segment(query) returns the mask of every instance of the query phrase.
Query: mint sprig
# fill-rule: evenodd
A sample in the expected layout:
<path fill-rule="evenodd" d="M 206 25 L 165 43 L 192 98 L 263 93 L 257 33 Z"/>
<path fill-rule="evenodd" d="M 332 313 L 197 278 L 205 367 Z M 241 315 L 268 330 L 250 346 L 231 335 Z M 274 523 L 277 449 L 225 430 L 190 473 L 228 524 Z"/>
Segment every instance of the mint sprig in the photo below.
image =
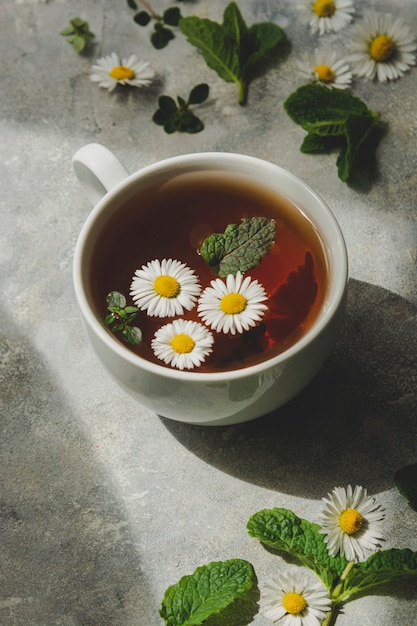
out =
<path fill-rule="evenodd" d="M 204 124 L 190 109 L 190 105 L 202 104 L 208 98 L 209 92 L 209 86 L 205 83 L 201 83 L 192 88 L 187 100 L 177 95 L 177 103 L 171 96 L 165 95 L 160 96 L 158 100 L 159 109 L 154 113 L 152 120 L 157 124 L 163 127 L 166 133 L 171 134 L 177 131 L 192 134 L 200 132 L 204 129 Z"/>
<path fill-rule="evenodd" d="M 249 562 L 239 559 L 233 559 L 221 562 L 214 562 L 198 567 L 193 574 L 184 576 L 175 584 L 169 587 L 165 592 L 160 610 L 160 614 L 167 626 L 198 626 L 202 624 L 206 626 L 245 626 L 251 623 L 258 610 L 257 602 L 260 596 L 255 573 L 253 567 Z"/>
<path fill-rule="evenodd" d="M 171 27 L 177 27 L 181 17 L 181 13 L 179 7 L 169 7 L 161 15 L 155 12 L 150 6 L 146 0 L 139 0 L 146 9 L 138 11 L 138 5 L 135 0 L 127 0 L 128 6 L 135 11 L 134 19 L 135 23 L 141 26 L 146 26 L 152 21 L 154 27 L 150 37 L 150 40 L 154 48 L 159 49 L 165 48 L 171 40 L 175 38 L 174 32 Z"/>
<path fill-rule="evenodd" d="M 372 555 L 365 561 L 356 563 L 347 561 L 344 557 L 330 557 L 323 536 L 319 531 L 320 526 L 298 517 L 290 510 L 280 508 L 260 510 L 250 518 L 247 525 L 249 535 L 258 539 L 265 545 L 276 550 L 286 552 L 295 557 L 308 567 L 323 581 L 336 605 L 347 599 L 368 589 L 400 579 L 417 577 L 417 553 L 407 549 L 398 549 L 380 550 Z"/>
<path fill-rule="evenodd" d="M 189 42 L 200 50 L 208 66 L 217 72 L 220 77 L 227 82 L 235 82 L 238 88 L 238 102 L 243 105 L 247 99 L 248 84 L 253 77 L 263 69 L 265 63 L 285 39 L 285 33 L 278 25 L 268 22 L 255 24 L 250 27 L 247 26 L 236 3 L 232 1 L 224 11 L 222 25 L 209 19 L 196 16 L 182 18 L 179 22 L 179 27 Z"/>
<path fill-rule="evenodd" d="M 257 266 L 270 248 L 274 240 L 276 231 L 275 221 L 265 217 L 254 217 L 241 220 L 240 224 L 230 224 L 223 233 L 215 233 L 206 238 L 203 242 L 200 249 L 201 256 L 217 275 L 224 278 L 229 274 L 235 275 L 239 270 L 243 273 Z"/>
<path fill-rule="evenodd" d="M 344 182 L 349 181 L 361 150 L 379 120 L 380 114 L 376 112 L 371 111 L 361 99 L 352 95 L 348 92 L 336 88 L 330 89 L 322 85 L 310 84 L 301 87 L 288 97 L 284 104 L 284 108 L 292 120 L 308 132 L 300 148 L 301 152 L 314 154 L 327 152 L 335 148 L 340 148 L 340 153 L 337 160 L 338 176 Z"/>
<path fill-rule="evenodd" d="M 106 302 L 109 313 L 105 318 L 104 322 L 106 326 L 112 326 L 111 330 L 114 332 L 121 332 L 124 340 L 131 345 L 138 345 L 142 340 L 142 331 L 137 327 L 131 325 L 139 310 L 136 306 L 127 306 L 127 302 L 124 295 L 117 291 L 112 291 L 107 295 Z"/>
<path fill-rule="evenodd" d="M 93 42 L 95 38 L 95 34 L 91 32 L 87 21 L 83 20 L 79 17 L 76 17 L 70 20 L 69 26 L 62 30 L 59 34 L 67 38 L 68 43 L 70 43 L 75 51 L 79 53 L 83 51 L 89 43 Z"/>

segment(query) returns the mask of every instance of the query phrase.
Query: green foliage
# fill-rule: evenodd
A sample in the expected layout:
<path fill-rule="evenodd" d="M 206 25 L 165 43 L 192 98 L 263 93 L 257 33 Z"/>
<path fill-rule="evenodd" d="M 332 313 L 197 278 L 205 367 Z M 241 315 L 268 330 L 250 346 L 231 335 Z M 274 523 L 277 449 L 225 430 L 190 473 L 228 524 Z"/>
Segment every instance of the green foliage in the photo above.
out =
<path fill-rule="evenodd" d="M 292 120 L 301 126 L 308 134 L 301 147 L 301 152 L 308 153 L 324 153 L 336 147 L 341 149 L 337 162 L 339 178 L 346 183 L 350 178 L 361 148 L 369 136 L 379 119 L 380 115 L 370 110 L 361 99 L 336 88 L 330 89 L 322 85 L 310 84 L 301 87 L 288 97 L 284 104 L 284 108 Z"/>
<path fill-rule="evenodd" d="M 126 306 L 126 298 L 120 292 L 112 291 L 107 295 L 106 302 L 109 313 L 105 318 L 104 322 L 107 327 L 113 325 L 111 329 L 114 332 L 121 332 L 124 340 L 128 343 L 134 345 L 139 344 L 142 340 L 142 333 L 139 328 L 131 325 L 136 316 L 139 309 L 134 306 Z"/>
<path fill-rule="evenodd" d="M 138 11 L 138 6 L 135 0 L 127 0 L 127 4 L 132 10 L 137 11 L 134 16 L 134 21 L 139 25 L 145 27 L 152 21 L 154 27 L 150 37 L 151 42 L 155 49 L 160 49 L 165 48 L 168 44 L 175 36 L 172 27 L 177 27 L 181 18 L 180 8 L 176 7 L 170 7 L 165 10 L 162 15 L 155 13 L 147 3 L 142 1 L 145 9 Z"/>
<path fill-rule="evenodd" d="M 205 18 L 194 16 L 182 18 L 179 23 L 180 28 L 189 42 L 200 50 L 208 66 L 217 72 L 220 77 L 227 82 L 235 82 L 238 88 L 238 100 L 240 104 L 246 103 L 248 84 L 252 78 L 261 71 L 267 61 L 285 39 L 285 33 L 279 26 L 272 23 L 263 23 L 255 24 L 248 28 L 236 3 L 232 1 L 226 8 L 223 15 L 223 25 Z"/>
<path fill-rule="evenodd" d="M 229 274 L 236 275 L 237 271 L 245 272 L 257 266 L 270 248 L 274 240 L 276 230 L 275 221 L 264 217 L 243 218 L 239 225 L 233 224 L 228 226 L 223 234 L 215 233 L 206 238 L 202 244 L 200 252 L 206 263 L 221 277 L 225 277 Z"/>
<path fill-rule="evenodd" d="M 67 38 L 68 44 L 69 42 L 77 53 L 81 52 L 84 50 L 88 43 L 92 42 L 95 38 L 95 34 L 90 31 L 88 22 L 76 17 L 70 20 L 69 26 L 61 31 L 59 34 Z"/>
<path fill-rule="evenodd" d="M 330 557 L 322 534 L 319 533 L 320 526 L 298 517 L 290 510 L 279 508 L 261 510 L 250 518 L 247 525 L 248 531 L 251 536 L 256 538 L 269 547 L 279 551 L 284 551 L 299 559 L 302 563 L 308 567 L 321 579 L 329 590 L 336 584 L 347 565 L 345 557 Z"/>
<path fill-rule="evenodd" d="M 396 472 L 394 476 L 394 481 L 400 493 L 407 499 L 410 506 L 413 510 L 417 511 L 417 463 L 403 467 Z"/>
<path fill-rule="evenodd" d="M 250 517 L 247 526 L 249 535 L 258 539 L 269 548 L 286 552 L 298 559 L 321 579 L 329 591 L 336 605 L 347 598 L 371 588 L 405 578 L 417 577 L 417 553 L 407 549 L 393 549 L 376 551 L 364 562 L 347 562 L 345 557 L 330 557 L 323 536 L 319 531 L 320 526 L 298 517 L 291 510 L 277 508 L 263 510 Z"/>
<path fill-rule="evenodd" d="M 246 561 L 239 559 L 234 559 L 222 562 L 213 562 L 197 568 L 193 574 L 184 576 L 175 584 L 169 587 L 165 592 L 160 610 L 160 614 L 167 626 L 197 626 L 203 624 L 207 626 L 245 626 L 251 623 L 258 610 L 257 602 L 259 598 L 259 593 L 256 576 L 252 565 Z"/>
<path fill-rule="evenodd" d="M 199 132 L 204 129 L 204 124 L 189 108 L 190 105 L 201 104 L 208 98 L 209 92 L 208 84 L 202 83 L 192 89 L 187 100 L 177 95 L 177 104 L 172 97 L 166 95 L 160 96 L 158 100 L 159 108 L 152 117 L 153 121 L 164 128 L 165 132 L 170 134 L 177 131 L 190 133 L 191 134 Z"/>

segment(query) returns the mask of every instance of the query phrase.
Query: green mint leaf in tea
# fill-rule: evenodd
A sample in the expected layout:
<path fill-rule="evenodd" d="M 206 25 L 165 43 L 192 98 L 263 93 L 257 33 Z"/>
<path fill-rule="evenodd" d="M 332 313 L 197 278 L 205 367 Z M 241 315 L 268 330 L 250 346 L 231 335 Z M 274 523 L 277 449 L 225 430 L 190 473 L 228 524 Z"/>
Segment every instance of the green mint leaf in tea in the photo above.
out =
<path fill-rule="evenodd" d="M 256 575 L 252 565 L 247 561 L 239 559 L 233 559 L 222 562 L 213 562 L 197 568 L 193 574 L 184 576 L 175 584 L 169 587 L 165 592 L 160 610 L 160 614 L 167 626 L 189 626 L 193 625 L 222 626 L 245 626 L 250 624 L 258 611 L 258 605 L 259 593 Z"/>
<path fill-rule="evenodd" d="M 238 102 L 243 105 L 246 101 L 248 84 L 255 74 L 260 72 L 264 63 L 285 39 L 285 33 L 278 25 L 271 23 L 256 24 L 248 28 L 236 3 L 232 1 L 226 8 L 223 15 L 223 25 L 205 18 L 194 16 L 182 18 L 179 23 L 180 28 L 189 42 L 200 50 L 208 66 L 215 71 L 225 82 L 235 82 L 238 88 Z"/>
<path fill-rule="evenodd" d="M 129 344 L 136 345 L 142 342 L 142 331 L 137 327 L 133 327 L 130 325 L 136 317 L 139 310 L 136 306 L 130 305 L 126 306 L 127 302 L 125 296 L 121 293 L 117 291 L 111 291 L 106 298 L 106 305 L 109 312 L 104 319 L 104 324 L 109 327 L 113 324 L 111 329 L 113 333 L 121 332 L 123 339 Z"/>
<path fill-rule="evenodd" d="M 239 271 L 243 273 L 257 266 L 273 244 L 276 231 L 275 221 L 264 217 L 243 218 L 240 224 L 232 224 L 227 227 L 223 234 L 215 233 L 205 239 L 202 244 L 200 252 L 207 264 L 221 277 L 225 277 L 229 274 L 235 275 Z"/>
<path fill-rule="evenodd" d="M 360 152 L 369 138 L 380 117 L 379 113 L 371 111 L 361 99 L 345 91 L 336 88 L 330 89 L 323 85 L 309 84 L 301 87 L 288 97 L 284 104 L 284 108 L 292 120 L 303 128 L 308 134 L 301 145 L 301 151 L 310 154 L 327 152 L 337 147 L 341 150 L 337 160 L 338 176 L 344 182 L 348 182 L 359 159 Z"/>
<path fill-rule="evenodd" d="M 398 490 L 407 500 L 411 508 L 417 511 L 417 463 L 403 467 L 394 474 L 394 481 Z"/>

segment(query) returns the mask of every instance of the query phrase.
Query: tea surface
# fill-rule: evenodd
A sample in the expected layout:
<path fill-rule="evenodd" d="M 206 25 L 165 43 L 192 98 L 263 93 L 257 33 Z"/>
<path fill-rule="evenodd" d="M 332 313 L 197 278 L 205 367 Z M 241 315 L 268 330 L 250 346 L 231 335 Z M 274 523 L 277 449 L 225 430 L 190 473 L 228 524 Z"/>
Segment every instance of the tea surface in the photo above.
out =
<path fill-rule="evenodd" d="M 321 242 L 312 224 L 298 208 L 272 190 L 268 190 L 242 176 L 208 172 L 198 172 L 177 176 L 168 182 L 153 185 L 125 203 L 99 236 L 93 255 L 90 273 L 91 289 L 98 317 L 103 321 L 106 315 L 106 295 L 113 290 L 126 294 L 129 304 L 133 304 L 128 296 L 134 271 L 154 259 L 175 258 L 193 268 L 204 290 L 216 276 L 198 252 L 203 240 L 214 232 L 223 233 L 228 224 L 239 223 L 244 218 L 259 216 L 273 218 L 276 223 L 276 235 L 274 244 L 258 266 L 246 273 L 262 284 L 267 292 L 269 310 L 256 328 L 236 336 L 213 332 L 215 339 L 213 351 L 196 372 L 212 372 L 246 367 L 281 353 L 296 342 L 310 327 L 321 307 L 326 287 L 327 265 Z M 154 356 L 150 344 L 156 330 L 173 319 L 148 317 L 145 311 L 140 311 L 133 324 L 142 329 L 143 342 L 136 346 L 127 346 L 139 355 L 160 365 L 165 364 Z M 183 318 L 199 321 L 196 308 L 183 314 Z"/>

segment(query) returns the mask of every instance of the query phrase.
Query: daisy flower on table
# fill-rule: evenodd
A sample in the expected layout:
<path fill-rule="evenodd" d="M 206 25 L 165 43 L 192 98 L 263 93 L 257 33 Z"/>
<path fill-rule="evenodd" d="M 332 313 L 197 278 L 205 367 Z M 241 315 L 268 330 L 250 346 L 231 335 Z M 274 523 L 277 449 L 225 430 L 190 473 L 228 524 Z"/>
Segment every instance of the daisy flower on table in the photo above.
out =
<path fill-rule="evenodd" d="M 313 54 L 307 52 L 300 58 L 295 61 L 301 73 L 314 82 L 318 82 L 326 86 L 341 89 L 348 89 L 351 83 L 352 75 L 348 62 L 344 59 L 338 59 L 335 51 L 315 49 Z"/>
<path fill-rule="evenodd" d="M 236 334 L 236 332 L 241 333 L 256 325 L 262 318 L 268 308 L 263 302 L 268 298 L 264 288 L 257 280 L 252 280 L 248 275 L 245 279 L 239 270 L 234 277 L 231 273 L 227 276 L 225 281 L 219 278 L 211 281 L 210 286 L 205 289 L 199 298 L 197 310 L 198 314 L 207 325 L 217 332 Z"/>
<path fill-rule="evenodd" d="M 363 23 L 358 25 L 356 33 L 352 36 L 351 53 L 349 59 L 352 64 L 353 74 L 372 80 L 376 77 L 381 83 L 390 80 L 394 80 L 402 76 L 410 67 L 416 63 L 416 58 L 415 54 L 417 47 L 416 41 L 410 29 L 400 18 L 394 18 L 389 14 L 382 15 L 372 12 L 364 16 Z"/>
<path fill-rule="evenodd" d="M 98 59 L 96 63 L 92 66 L 92 73 L 90 76 L 91 81 L 98 83 L 100 87 L 107 88 L 109 92 L 113 91 L 118 84 L 139 87 L 149 86 L 154 78 L 154 71 L 149 67 L 149 63 L 137 59 L 136 55 L 132 54 L 130 57 L 121 59 L 113 52 L 108 56 Z"/>
<path fill-rule="evenodd" d="M 165 325 L 156 331 L 151 343 L 155 356 L 166 363 L 181 370 L 186 369 L 192 369 L 199 366 L 212 351 L 212 345 L 214 342 L 213 334 L 203 325 L 197 322 L 190 320 L 177 319 L 170 323 Z"/>
<path fill-rule="evenodd" d="M 327 545 L 328 551 L 331 556 L 342 555 L 349 561 L 365 559 L 369 553 L 374 551 L 380 546 L 382 525 L 385 515 L 384 511 L 374 498 L 367 495 L 367 490 L 358 485 L 353 488 L 349 484 L 346 489 L 341 487 L 334 488 L 331 494 L 328 494 L 328 498 L 322 498 L 325 505 L 319 520 L 322 527 L 319 531 L 326 535 L 324 540 Z"/>
<path fill-rule="evenodd" d="M 333 32 L 337 32 L 341 30 L 351 22 L 355 8 L 352 0 L 303 0 L 305 1 L 297 6 L 303 13 L 306 22 L 309 26 L 312 33 L 322 35 Z"/>
<path fill-rule="evenodd" d="M 201 290 L 198 279 L 193 270 L 179 260 L 165 259 L 161 261 L 155 259 L 142 266 L 133 276 L 130 288 L 130 294 L 137 307 L 141 310 L 145 310 L 150 317 L 172 317 L 183 314 L 185 310 L 189 311 L 194 307 Z"/>
<path fill-rule="evenodd" d="M 279 622 L 281 626 L 319 626 L 332 605 L 326 588 L 318 581 L 312 582 L 308 576 L 301 572 L 278 575 L 276 579 L 270 583 L 265 585 L 265 589 L 261 595 L 261 611 L 265 617 L 275 623 Z"/>

